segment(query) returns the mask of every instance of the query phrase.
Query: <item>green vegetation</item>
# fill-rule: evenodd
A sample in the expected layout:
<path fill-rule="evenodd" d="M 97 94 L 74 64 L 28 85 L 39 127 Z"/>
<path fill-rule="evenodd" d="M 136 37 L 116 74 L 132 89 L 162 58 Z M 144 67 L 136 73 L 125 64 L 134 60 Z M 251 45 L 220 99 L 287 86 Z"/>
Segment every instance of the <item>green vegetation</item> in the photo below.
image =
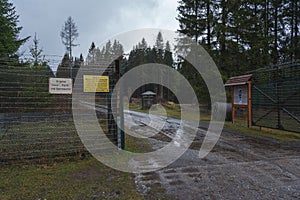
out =
<path fill-rule="evenodd" d="M 103 165 L 95 159 L 90 158 L 82 161 L 56 163 L 52 165 L 24 166 L 20 167 L 12 166 L 1 168 L 0 173 L 0 199 L 81 199 L 144 199 L 136 190 L 136 188 L 133 175 L 117 171 Z"/>
<path fill-rule="evenodd" d="M 237 124 L 233 124 L 230 122 L 226 122 L 225 124 L 225 128 L 229 128 L 231 130 L 242 133 L 247 134 L 258 137 L 262 137 L 271 138 L 281 141 L 295 141 L 300 142 L 300 134 L 298 133 L 290 132 L 281 130 L 266 128 L 261 127 L 253 126 L 250 128 L 244 127 L 246 126 L 241 126 Z"/>
<path fill-rule="evenodd" d="M 246 120 L 237 120 L 235 124 L 233 124 L 230 122 L 225 122 L 225 123 L 224 127 L 229 129 L 230 131 L 234 131 L 254 136 L 272 138 L 281 141 L 296 141 L 300 142 L 300 134 L 298 133 L 290 132 L 281 130 L 265 128 L 253 126 L 251 128 L 247 128 Z M 167 113 L 167 116 L 172 118 L 181 119 L 180 105 L 176 104 L 172 106 L 173 107 L 169 106 L 163 105 Z M 211 112 L 206 109 L 201 109 L 200 107 L 200 121 L 210 121 L 210 113 Z M 192 121 L 196 119 L 191 115 L 190 115 L 184 120 L 190 120 Z M 141 110 L 136 110 L 136 111 L 145 113 L 149 113 L 149 110 L 145 110 L 139 109 Z"/>
<path fill-rule="evenodd" d="M 130 135 L 129 136 L 130 130 L 126 129 L 125 132 L 126 132 L 125 139 L 125 150 L 130 152 L 137 153 L 141 153 L 150 152 L 152 150 L 150 144 L 146 142 L 146 140 L 141 138 L 137 138 Z"/>
<path fill-rule="evenodd" d="M 169 67 L 174 69 L 174 61 L 170 43 L 169 41 L 164 42 L 163 35 L 159 31 L 156 37 L 155 43 L 152 47 L 148 45 L 144 37 L 129 53 L 128 59 L 123 59 L 122 67 L 124 74 L 137 66 L 145 64 L 153 63 L 162 64 Z M 168 76 L 168 72 L 163 68 L 158 70 L 157 80 L 150 84 L 143 85 L 135 90 L 131 97 L 140 98 L 142 93 L 149 90 L 155 92 L 158 98 L 168 100 L 173 100 L 175 95 L 166 88 L 161 85 L 155 84 L 162 81 L 161 79 Z M 142 71 L 139 75 L 141 80 L 146 79 L 144 78 L 150 75 L 146 71 Z M 130 89 L 132 89 L 130 85 L 125 85 L 129 83 L 125 82 L 124 87 Z M 174 84 L 179 85 L 179 83 L 170 82 L 171 79 L 168 79 L 168 84 Z"/>
<path fill-rule="evenodd" d="M 74 124 L 70 118 L 65 117 L 60 119 L 56 118 L 44 118 L 44 120 L 31 122 L 24 120 L 22 124 L 17 122 L 10 124 L 8 124 L 4 127 L 0 129 L 0 134 L 1 138 L 0 143 L 0 149 L 1 159 L 3 162 L 20 163 L 52 163 L 59 160 L 66 160 L 75 156 L 79 157 L 80 153 L 86 151 L 80 140 L 76 131 Z"/>
<path fill-rule="evenodd" d="M 182 105 L 177 104 L 170 102 L 168 103 L 166 103 L 162 104 L 162 105 L 166 112 L 166 116 L 172 118 L 178 119 L 182 119 L 181 112 L 181 107 L 179 106 L 184 106 L 187 111 L 189 110 L 193 110 L 193 105 L 186 104 Z M 207 110 L 200 107 L 200 121 L 210 121 L 210 111 Z M 196 115 L 192 111 L 191 114 L 187 116 L 185 116 L 184 120 L 195 121 L 199 120 Z M 140 108 L 140 109 L 136 109 L 135 111 L 145 113 L 149 113 L 149 110 L 141 109 L 141 108 L 141 106 L 137 106 L 137 104 L 134 104 L 132 107 L 130 104 L 129 108 Z M 151 112 L 152 114 L 161 115 L 161 111 L 159 110 L 152 110 Z"/>
<path fill-rule="evenodd" d="M 212 1 L 184 0 L 180 0 L 177 8 L 179 25 L 179 32 L 191 38 L 197 43 L 201 44 L 208 50 L 220 69 L 223 76 L 228 77 L 239 74 L 272 64 L 276 64 L 284 62 L 289 62 L 300 58 L 299 49 L 299 1 L 291 0 L 279 0 L 275 1 L 265 0 L 259 0 L 251 1 L 247 0 L 235 1 L 218 0 Z M 186 70 L 192 77 L 193 71 L 189 66 Z"/>
<path fill-rule="evenodd" d="M 132 174 L 116 171 L 87 156 L 83 158 L 79 154 L 85 150 L 76 132 L 72 119 L 67 120 L 45 121 L 17 119 L 17 122 L 4 124 L 0 131 L 0 151 L 1 155 L 0 180 L 0 199 L 144 199 L 137 191 Z M 220 0 L 214 1 L 180 0 L 178 9 L 179 32 L 190 37 L 198 43 L 204 46 L 216 62 L 224 80 L 233 75 L 238 75 L 267 65 L 293 61 L 300 58 L 299 39 L 299 1 L 294 0 L 278 1 L 263 0 L 251 1 L 230 1 Z M 122 55 L 124 51 L 123 46 L 117 41 L 108 41 L 103 49 L 99 49 L 93 42 L 84 66 L 83 57 L 73 59 L 72 48 L 77 45 L 73 41 L 78 35 L 77 29 L 70 16 L 66 22 L 61 34 L 68 53 L 63 57 L 55 75 L 44 59 L 36 34 L 30 51 L 33 61 L 26 62 L 20 61 L 16 51 L 30 38 L 18 38 L 22 27 L 18 25 L 19 19 L 12 2 L 5 0 L 0 0 L 0 78 L 1 82 L 0 97 L 0 112 L 5 113 L 15 112 L 21 115 L 26 112 L 55 113 L 70 112 L 72 96 L 56 96 L 48 93 L 48 81 L 50 77 L 75 78 L 78 71 L 82 66 L 91 71 L 94 67 L 105 66 L 101 62 L 115 55 Z M 202 78 L 192 65 L 179 56 L 174 61 L 170 43 L 163 40 L 163 35 L 159 32 L 154 46 L 149 46 L 144 38 L 130 52 L 128 56 L 124 56 L 121 61 L 122 75 L 137 66 L 148 63 L 157 63 L 166 65 L 182 74 L 191 84 L 200 102 L 204 104 L 209 102 L 209 94 L 206 86 Z M 277 130 L 254 127 L 249 129 L 244 126 L 236 125 L 226 122 L 225 127 L 232 131 L 239 132 L 257 137 L 267 137 L 282 141 L 300 141 L 300 134 Z M 141 93 L 151 89 L 156 93 L 159 100 L 176 101 L 174 94 L 166 88 L 156 84 L 141 85 L 131 96 L 139 98 Z M 151 151 L 151 147 L 145 140 L 136 138 L 126 134 L 126 151 L 141 153 Z M 193 106 L 186 104 L 165 103 L 163 106 L 168 117 L 182 119 L 180 109 L 183 106 L 193 112 Z M 188 53 L 191 47 L 182 42 L 182 38 L 177 38 L 178 43 L 176 47 L 177 53 Z M 200 108 L 200 121 L 210 121 L 210 111 Z M 158 185 L 151 190 L 151 198 L 157 199 L 157 193 L 164 193 L 163 189 Z M 130 109 L 148 114 L 149 110 L 141 110 L 140 103 L 130 104 Z M 96 102 L 102 105 L 106 105 L 106 97 L 97 94 Z M 107 132 L 107 117 L 102 117 L 102 129 Z M 189 114 L 184 120 L 199 120 L 195 115 Z M 105 71 L 111 77 L 116 77 L 113 69 Z M 170 84 L 177 86 L 182 83 L 168 80 Z M 139 79 L 148 76 L 147 72 L 142 72 Z M 157 74 L 170 75 L 162 69 Z M 152 114 L 160 114 L 159 110 L 154 109 Z M 73 28 L 72 32 L 67 35 L 68 28 Z M 292 72 L 291 76 L 298 76 Z M 15 165 L 9 165 L 11 161 Z"/>
<path fill-rule="evenodd" d="M 17 52 L 21 45 L 26 42 L 29 38 L 29 37 L 22 39 L 19 38 L 19 34 L 22 29 L 22 27 L 17 25 L 18 21 L 19 21 L 19 17 L 16 13 L 15 8 L 12 3 L 11 3 L 7 0 L 0 0 L 0 22 L 1 20 L 0 27 L 0 64 L 9 64 L 18 61 L 18 57 Z"/>
<path fill-rule="evenodd" d="M 127 173 L 117 171 L 100 163 L 100 162 L 90 157 L 87 152 L 83 158 L 80 154 L 83 149 L 75 129 L 73 122 L 69 122 L 65 119 L 55 123 L 48 120 L 48 123 L 44 122 L 25 123 L 12 125 L 5 131 L 1 131 L 2 139 L 0 145 L 1 160 L 8 153 L 17 153 L 17 158 L 22 159 L 22 156 L 30 155 L 32 160 L 16 160 L 9 162 L 4 161 L 0 167 L 0 199 L 142 199 L 147 198 L 138 193 L 134 180 L 134 175 Z M 151 151 L 151 147 L 145 140 L 131 137 L 127 133 L 126 138 L 126 151 L 139 153 Z M 162 189 L 156 185 L 154 189 L 151 193 L 151 197 L 155 199 L 163 197 L 167 198 L 161 193 Z M 66 151 L 73 152 L 73 154 L 67 154 Z M 4 144 L 9 141 L 12 143 Z M 54 148 L 55 152 L 50 150 Z M 50 155 L 47 151 L 51 151 Z M 13 140 L 8 139 L 13 138 Z"/>

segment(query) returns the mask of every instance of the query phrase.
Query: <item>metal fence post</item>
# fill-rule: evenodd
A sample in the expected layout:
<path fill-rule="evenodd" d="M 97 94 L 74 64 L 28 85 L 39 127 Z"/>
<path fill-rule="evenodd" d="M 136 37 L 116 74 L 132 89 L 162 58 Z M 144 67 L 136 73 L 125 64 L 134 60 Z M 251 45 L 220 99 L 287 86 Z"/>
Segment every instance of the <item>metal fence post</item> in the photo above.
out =
<path fill-rule="evenodd" d="M 117 110 L 118 110 L 119 123 L 118 130 L 118 146 L 120 149 L 124 149 L 125 147 L 125 141 L 124 128 L 124 120 L 123 103 L 122 86 L 119 81 L 118 90 L 118 94 L 119 98 L 117 98 L 118 104 L 119 105 Z M 123 58 L 121 57 L 120 57 L 116 60 L 115 61 L 116 69 L 117 81 L 120 80 L 121 74 L 121 69 L 120 60 Z"/>
<path fill-rule="evenodd" d="M 279 79 L 279 67 L 277 64 L 276 68 L 276 72 L 275 79 L 276 83 L 275 84 L 276 89 L 275 87 L 276 93 L 275 91 L 277 104 L 276 107 L 277 105 L 277 128 L 279 129 L 283 129 L 281 122 L 281 112 L 280 114 L 281 110 L 280 101 L 279 84 L 280 80 Z"/>

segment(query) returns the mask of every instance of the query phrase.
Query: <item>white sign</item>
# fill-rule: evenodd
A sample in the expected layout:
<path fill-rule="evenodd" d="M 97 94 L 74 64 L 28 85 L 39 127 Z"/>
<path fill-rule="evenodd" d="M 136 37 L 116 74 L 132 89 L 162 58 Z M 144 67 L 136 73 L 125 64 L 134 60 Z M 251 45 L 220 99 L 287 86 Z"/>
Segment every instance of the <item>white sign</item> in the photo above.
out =
<path fill-rule="evenodd" d="M 70 78 L 50 78 L 49 81 L 49 93 L 52 94 L 72 94 L 72 79 Z"/>
<path fill-rule="evenodd" d="M 247 85 L 242 85 L 240 86 L 234 86 L 234 104 L 241 105 L 248 105 L 248 96 Z"/>

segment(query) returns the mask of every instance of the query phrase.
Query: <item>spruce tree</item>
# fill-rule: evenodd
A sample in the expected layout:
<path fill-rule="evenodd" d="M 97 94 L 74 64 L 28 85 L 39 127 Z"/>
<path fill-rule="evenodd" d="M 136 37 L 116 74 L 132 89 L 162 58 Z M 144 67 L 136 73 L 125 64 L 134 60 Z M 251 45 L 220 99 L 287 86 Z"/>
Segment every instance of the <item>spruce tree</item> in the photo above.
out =
<path fill-rule="evenodd" d="M 41 64 L 43 55 L 42 54 L 43 50 L 39 47 L 39 40 L 37 39 L 36 32 L 33 39 L 33 45 L 29 48 L 30 52 L 31 55 L 33 60 L 33 65 L 35 66 L 39 66 L 37 65 Z"/>
<path fill-rule="evenodd" d="M 22 30 L 22 26 L 18 26 L 18 20 L 19 16 L 16 13 L 15 8 L 12 3 L 11 3 L 7 0 L 0 0 L 0 34 L 0 64 L 5 64 L 10 63 L 10 65 L 12 61 L 18 61 L 18 57 L 17 52 L 21 45 L 25 43 L 29 38 L 30 37 L 28 37 L 21 39 L 19 37 L 20 31 Z"/>
<path fill-rule="evenodd" d="M 57 69 L 56 76 L 58 78 L 71 78 L 72 76 L 72 66 L 70 58 L 68 53 L 66 53 L 63 58 L 60 64 Z"/>
<path fill-rule="evenodd" d="M 92 42 L 90 47 L 88 51 L 88 55 L 86 59 L 88 65 L 94 65 L 96 62 L 96 47 L 94 43 L 95 42 Z"/>

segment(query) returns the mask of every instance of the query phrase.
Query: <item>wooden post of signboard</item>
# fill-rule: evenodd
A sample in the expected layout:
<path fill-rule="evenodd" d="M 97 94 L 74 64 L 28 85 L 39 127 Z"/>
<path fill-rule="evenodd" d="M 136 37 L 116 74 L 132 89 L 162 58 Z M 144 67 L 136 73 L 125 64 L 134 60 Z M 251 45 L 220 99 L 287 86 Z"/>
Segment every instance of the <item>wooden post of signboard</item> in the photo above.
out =
<path fill-rule="evenodd" d="M 252 122 L 252 111 L 251 104 L 252 98 L 251 100 L 252 93 L 251 95 L 252 74 L 247 74 L 249 75 L 243 75 L 229 78 L 225 84 L 225 87 L 230 87 L 232 91 L 231 90 L 232 98 L 232 122 L 234 125 L 235 121 L 235 109 L 238 108 L 246 108 L 247 110 L 247 126 L 250 127 Z M 239 99 L 234 99 L 237 98 Z"/>
<path fill-rule="evenodd" d="M 239 103 L 235 102 L 237 101 L 235 93 L 239 86 L 241 85 L 236 85 L 232 86 L 232 122 L 234 125 L 235 121 L 235 109 L 236 107 L 241 108 L 246 108 L 247 110 L 247 127 L 250 127 L 251 121 L 251 86 L 250 82 L 248 82 L 242 86 L 246 86 L 245 89 L 246 89 L 246 93 L 242 93 L 247 95 L 247 100 L 246 98 L 244 102 Z"/>
<path fill-rule="evenodd" d="M 248 81 L 247 84 L 248 88 L 247 86 L 248 90 L 248 122 L 247 120 L 248 128 L 252 127 L 251 126 L 252 120 L 251 118 L 252 116 L 252 112 L 251 103 L 252 103 L 251 100 L 252 102 L 251 95 L 252 97 L 251 85 L 251 81 Z"/>
<path fill-rule="evenodd" d="M 231 87 L 232 92 L 231 90 L 232 94 L 232 124 L 234 124 L 235 111 L 234 104 L 234 87 Z"/>

